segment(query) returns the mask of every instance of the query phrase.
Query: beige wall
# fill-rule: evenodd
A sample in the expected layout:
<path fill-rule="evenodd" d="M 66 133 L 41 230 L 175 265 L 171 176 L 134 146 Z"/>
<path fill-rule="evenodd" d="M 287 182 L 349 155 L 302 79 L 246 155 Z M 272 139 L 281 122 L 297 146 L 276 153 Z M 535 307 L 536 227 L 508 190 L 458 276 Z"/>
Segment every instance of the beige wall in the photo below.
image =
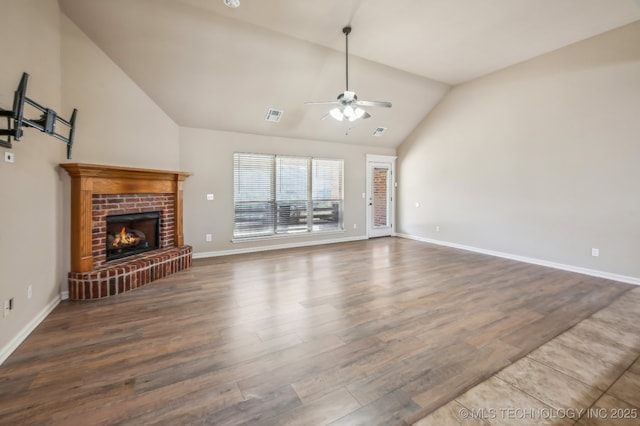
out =
<path fill-rule="evenodd" d="M 635 23 L 457 87 L 445 99 L 399 148 L 398 233 L 615 274 L 640 279 L 640 199 L 638 192 L 640 173 L 640 23 Z M 591 248 L 600 248 L 600 257 L 591 257 Z"/>
<path fill-rule="evenodd" d="M 76 138 L 77 143 L 74 147 L 73 162 L 77 162 L 174 170 L 179 168 L 178 126 L 101 50 L 68 18 L 62 14 L 62 81 L 63 105 L 66 111 L 75 107 L 79 110 Z"/>
<path fill-rule="evenodd" d="M 5 319 L 0 312 L 0 361 L 3 350 L 17 334 L 49 304 L 58 298 L 60 282 L 65 273 L 61 252 L 58 248 L 61 240 L 62 204 L 62 182 L 56 170 L 57 163 L 64 159 L 66 153 L 64 144 L 33 129 L 25 129 L 22 140 L 14 143 L 13 149 L 0 148 L 0 152 L 11 151 L 16 156 L 13 164 L 5 163 L 2 152 L 0 162 L 0 303 L 14 297 L 15 308 Z M 12 109 L 13 96 L 23 72 L 30 73 L 27 96 L 46 106 L 58 111 L 66 118 L 61 109 L 61 92 L 59 14 L 56 0 L 34 1 L 3 2 L 0 17 L 0 108 Z M 39 113 L 28 107 L 25 111 L 29 118 L 37 118 Z M 33 298 L 27 299 L 27 287 L 33 285 Z M 1 127 L 6 128 L 4 118 Z"/>
<path fill-rule="evenodd" d="M 394 149 L 339 144 L 306 140 L 302 140 L 189 128 L 180 128 L 181 169 L 195 173 L 185 183 L 184 200 L 184 216 L 185 242 L 193 246 L 195 255 L 209 255 L 241 250 L 251 250 L 261 247 L 307 243 L 312 241 L 362 238 L 366 236 L 366 208 L 362 193 L 366 191 L 366 154 L 395 155 Z M 233 219 L 233 152 L 249 152 L 320 157 L 344 159 L 345 229 L 343 233 L 333 233 L 312 237 L 292 237 L 250 242 L 232 243 Z M 214 193 L 215 201 L 206 201 L 206 193 Z M 213 233 L 213 242 L 205 242 L 206 233 Z"/>
<path fill-rule="evenodd" d="M 112 164 L 154 168 L 179 169 L 178 128 L 128 77 L 65 17 L 59 12 L 57 0 L 0 0 L 0 108 L 11 109 L 13 94 L 24 70 L 30 74 L 27 96 L 54 110 L 68 120 L 73 106 L 79 109 L 73 162 Z M 0 304 L 13 296 L 16 308 L 4 319 L 0 311 L 0 363 L 26 335 L 59 300 L 61 291 L 66 291 L 66 279 L 69 268 L 69 183 L 67 175 L 57 165 L 66 161 L 66 144 L 33 129 L 25 129 L 22 141 L 14 143 L 15 164 L 3 162 L 5 148 L 0 148 L 0 224 Z M 33 298 L 27 299 L 27 287 L 33 285 Z M 27 109 L 26 117 L 36 118 L 39 114 Z"/>

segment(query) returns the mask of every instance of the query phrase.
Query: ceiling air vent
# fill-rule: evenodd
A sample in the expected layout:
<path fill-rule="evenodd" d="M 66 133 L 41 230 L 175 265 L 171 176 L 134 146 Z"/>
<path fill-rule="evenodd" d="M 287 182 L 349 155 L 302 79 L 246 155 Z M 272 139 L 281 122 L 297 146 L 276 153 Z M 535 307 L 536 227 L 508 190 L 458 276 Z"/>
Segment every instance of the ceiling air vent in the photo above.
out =
<path fill-rule="evenodd" d="M 382 136 L 387 129 L 388 128 L 381 127 L 379 127 L 375 129 L 373 133 L 373 136 L 378 137 Z"/>
<path fill-rule="evenodd" d="M 279 122 L 282 116 L 283 112 L 282 110 L 272 109 L 274 108 L 269 108 L 266 115 L 265 119 L 266 121 L 275 122 Z"/>

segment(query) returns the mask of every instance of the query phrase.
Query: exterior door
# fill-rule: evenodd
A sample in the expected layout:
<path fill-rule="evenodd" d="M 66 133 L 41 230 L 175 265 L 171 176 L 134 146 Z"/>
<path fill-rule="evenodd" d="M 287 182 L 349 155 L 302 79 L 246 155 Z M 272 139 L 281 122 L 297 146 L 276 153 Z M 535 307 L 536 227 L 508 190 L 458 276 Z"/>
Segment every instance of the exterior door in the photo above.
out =
<path fill-rule="evenodd" d="M 393 235 L 394 229 L 394 184 L 393 173 L 395 158 L 391 157 L 380 158 L 380 155 L 375 158 L 368 158 L 368 172 L 367 210 L 368 238 L 387 236 Z"/>

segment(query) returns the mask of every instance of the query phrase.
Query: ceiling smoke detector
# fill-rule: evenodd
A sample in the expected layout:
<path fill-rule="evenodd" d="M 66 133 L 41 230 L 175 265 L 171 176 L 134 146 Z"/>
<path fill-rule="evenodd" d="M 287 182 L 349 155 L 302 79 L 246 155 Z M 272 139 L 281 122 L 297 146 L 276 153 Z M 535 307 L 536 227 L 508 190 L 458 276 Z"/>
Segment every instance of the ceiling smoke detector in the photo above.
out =
<path fill-rule="evenodd" d="M 240 5 L 240 0 L 224 0 L 224 3 L 227 7 L 232 8 L 238 8 Z"/>

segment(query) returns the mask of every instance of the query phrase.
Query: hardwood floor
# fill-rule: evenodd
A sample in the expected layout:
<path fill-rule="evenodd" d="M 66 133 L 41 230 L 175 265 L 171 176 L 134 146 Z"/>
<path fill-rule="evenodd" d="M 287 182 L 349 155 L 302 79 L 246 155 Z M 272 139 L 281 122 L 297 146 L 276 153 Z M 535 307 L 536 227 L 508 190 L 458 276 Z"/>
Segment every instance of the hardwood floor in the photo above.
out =
<path fill-rule="evenodd" d="M 418 421 L 413 426 L 472 425 L 484 426 L 533 424 L 538 425 L 619 426 L 640 424 L 640 285 L 609 305 L 543 345 L 532 352 Z"/>
<path fill-rule="evenodd" d="M 192 268 L 129 293 L 96 302 L 62 302 L 0 368 L 0 424 L 168 424 L 237 424 L 382 425 L 397 424 L 435 410 L 625 294 L 633 286 L 606 280 L 398 238 L 381 239 L 197 260 Z"/>

